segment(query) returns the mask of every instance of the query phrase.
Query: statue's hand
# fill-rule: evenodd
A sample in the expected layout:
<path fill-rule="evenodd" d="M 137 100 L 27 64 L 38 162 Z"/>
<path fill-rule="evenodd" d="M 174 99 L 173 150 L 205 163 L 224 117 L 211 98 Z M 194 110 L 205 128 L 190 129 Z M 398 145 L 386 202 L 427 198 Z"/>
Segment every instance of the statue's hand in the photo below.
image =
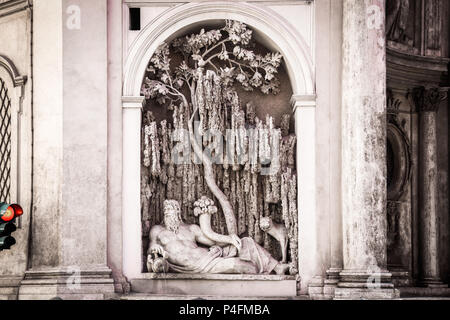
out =
<path fill-rule="evenodd" d="M 231 244 L 236 247 L 238 251 L 240 251 L 242 246 L 242 243 L 240 238 L 235 234 L 234 234 L 230 236 L 231 240 L 230 238 L 230 244 Z"/>
<path fill-rule="evenodd" d="M 238 251 L 236 247 L 233 245 L 229 245 L 223 249 L 223 255 L 221 256 L 228 258 L 232 258 L 237 256 L 238 255 Z"/>
<path fill-rule="evenodd" d="M 220 258 L 223 254 L 223 251 L 221 247 L 219 246 L 213 246 L 211 247 L 210 247 L 209 251 L 213 254 L 221 253 L 220 254 Z"/>
<path fill-rule="evenodd" d="M 167 259 L 168 258 L 168 254 L 161 245 L 156 244 L 152 246 L 149 251 L 150 251 L 151 254 L 156 254 L 163 257 Z"/>

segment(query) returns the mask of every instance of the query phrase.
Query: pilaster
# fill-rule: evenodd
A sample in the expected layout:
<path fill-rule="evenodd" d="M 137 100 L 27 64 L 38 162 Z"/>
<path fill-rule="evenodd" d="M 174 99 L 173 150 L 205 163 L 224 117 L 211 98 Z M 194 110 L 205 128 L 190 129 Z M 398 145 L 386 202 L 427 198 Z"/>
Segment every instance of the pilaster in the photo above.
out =
<path fill-rule="evenodd" d="M 438 247 L 439 243 L 439 220 L 437 208 L 438 200 L 438 175 L 437 152 L 437 131 L 436 122 L 437 112 L 440 104 L 446 97 L 446 92 L 437 88 L 426 88 L 422 87 L 414 90 L 414 96 L 417 108 L 420 115 L 419 136 L 420 145 L 419 156 L 419 225 L 421 272 L 420 284 L 427 287 L 448 287 L 442 283 L 439 273 L 439 261 L 438 257 L 439 251 Z"/>

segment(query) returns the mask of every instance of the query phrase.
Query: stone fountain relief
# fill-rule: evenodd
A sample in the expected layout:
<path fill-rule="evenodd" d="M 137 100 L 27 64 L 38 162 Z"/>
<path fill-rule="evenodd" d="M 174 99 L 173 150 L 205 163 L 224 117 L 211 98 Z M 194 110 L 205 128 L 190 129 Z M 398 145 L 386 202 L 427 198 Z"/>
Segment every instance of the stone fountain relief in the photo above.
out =
<path fill-rule="evenodd" d="M 261 107 L 262 101 L 270 104 L 274 97 L 283 95 L 282 67 L 283 57 L 280 53 L 270 51 L 254 41 L 254 32 L 242 22 L 226 20 L 219 27 L 199 30 L 188 35 L 163 43 L 156 51 L 150 61 L 142 88 L 147 104 L 143 111 L 142 138 L 141 202 L 143 237 L 143 270 L 152 273 L 215 274 L 298 274 L 298 229 L 296 155 L 296 137 L 292 130 L 291 110 L 282 115 L 261 114 L 261 110 L 271 110 L 270 106 Z"/>

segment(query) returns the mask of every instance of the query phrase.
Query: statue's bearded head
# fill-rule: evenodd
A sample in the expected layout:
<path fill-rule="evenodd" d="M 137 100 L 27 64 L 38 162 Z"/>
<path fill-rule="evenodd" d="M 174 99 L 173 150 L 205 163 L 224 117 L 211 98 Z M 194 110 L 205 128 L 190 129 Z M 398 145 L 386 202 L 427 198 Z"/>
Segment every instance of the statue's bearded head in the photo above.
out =
<path fill-rule="evenodd" d="M 177 201 L 173 200 L 168 200 L 164 201 L 164 224 L 168 230 L 177 233 L 180 225 L 182 221 L 180 212 L 181 212 L 179 203 Z"/>

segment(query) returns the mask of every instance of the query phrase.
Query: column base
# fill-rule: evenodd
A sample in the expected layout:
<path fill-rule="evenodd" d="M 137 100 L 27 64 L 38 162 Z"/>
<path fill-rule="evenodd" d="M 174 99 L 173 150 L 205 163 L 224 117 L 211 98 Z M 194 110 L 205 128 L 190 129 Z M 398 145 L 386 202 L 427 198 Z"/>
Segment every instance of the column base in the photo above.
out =
<path fill-rule="evenodd" d="M 439 278 L 423 278 L 419 283 L 420 286 L 422 287 L 434 289 L 435 288 L 437 289 L 442 288 L 446 288 L 450 287 L 448 285 L 443 283 Z"/>
<path fill-rule="evenodd" d="M 111 276 L 111 270 L 106 267 L 92 269 L 76 270 L 68 268 L 49 269 L 41 270 L 30 270 L 25 273 L 25 277 L 20 284 L 18 295 L 18 300 L 50 300 L 54 299 L 59 300 L 103 300 L 114 296 L 114 281 Z"/>
<path fill-rule="evenodd" d="M 394 271 L 390 270 L 390 271 L 392 275 L 392 282 L 396 288 L 405 287 L 409 287 L 411 286 L 413 282 L 409 272 L 407 271 Z"/>
<path fill-rule="evenodd" d="M 395 289 L 391 281 L 392 275 L 386 271 L 382 271 L 378 273 L 369 273 L 366 271 L 342 271 L 340 274 L 340 280 L 335 290 L 334 300 L 387 300 L 399 298 L 399 291 Z"/>
<path fill-rule="evenodd" d="M 308 285 L 308 294 L 311 300 L 323 300 L 324 298 L 324 291 L 323 293 L 324 287 L 324 279 L 320 276 L 314 276 L 310 281 Z"/>
<path fill-rule="evenodd" d="M 326 273 L 326 278 L 319 276 L 314 277 L 310 282 L 308 288 L 308 294 L 311 300 L 333 300 L 335 296 L 335 290 L 338 285 L 340 277 L 340 272 L 343 270 L 341 269 L 330 268 Z"/>
<path fill-rule="evenodd" d="M 340 277 L 340 273 L 343 269 L 332 268 L 327 271 L 327 278 L 324 282 L 324 299 L 329 300 L 330 300 L 334 299 L 335 295 L 335 291 L 338 285 Z"/>
<path fill-rule="evenodd" d="M 23 278 L 23 276 L 0 276 L 0 300 L 17 300 L 17 298 L 21 281 Z"/>

